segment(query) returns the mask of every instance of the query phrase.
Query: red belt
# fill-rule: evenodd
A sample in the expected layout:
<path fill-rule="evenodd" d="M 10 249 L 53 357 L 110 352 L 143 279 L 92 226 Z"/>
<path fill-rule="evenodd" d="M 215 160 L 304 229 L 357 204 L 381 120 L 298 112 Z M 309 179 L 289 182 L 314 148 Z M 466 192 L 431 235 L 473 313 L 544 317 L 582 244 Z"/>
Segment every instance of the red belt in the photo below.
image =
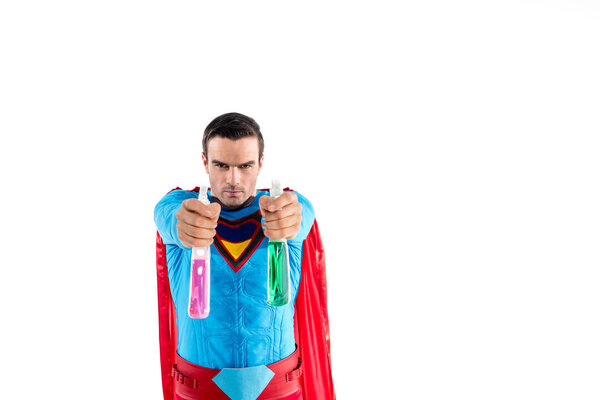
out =
<path fill-rule="evenodd" d="M 175 400 L 227 400 L 231 399 L 216 385 L 213 379 L 222 370 L 205 368 L 187 361 L 176 354 L 176 363 L 172 368 L 172 375 L 174 382 Z M 300 377 L 302 373 L 301 361 L 296 350 L 293 354 L 282 360 L 266 366 L 275 374 L 257 400 L 264 400 L 301 399 Z"/>

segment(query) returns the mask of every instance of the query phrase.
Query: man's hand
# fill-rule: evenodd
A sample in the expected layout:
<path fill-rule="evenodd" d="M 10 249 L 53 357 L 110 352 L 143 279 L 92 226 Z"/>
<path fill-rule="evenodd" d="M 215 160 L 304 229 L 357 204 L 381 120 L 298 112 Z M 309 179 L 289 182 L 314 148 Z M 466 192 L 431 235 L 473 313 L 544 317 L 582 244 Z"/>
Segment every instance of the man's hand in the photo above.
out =
<path fill-rule="evenodd" d="M 263 227 L 264 234 L 269 238 L 276 239 L 293 239 L 299 231 L 301 226 L 302 214 L 301 215 L 302 206 L 298 201 L 296 193 L 291 192 L 284 192 L 281 196 L 274 200 L 267 196 L 262 196 L 259 201 L 259 206 L 264 220 Z"/>
<path fill-rule="evenodd" d="M 182 202 L 182 206 L 176 214 L 177 222 L 177 231 L 179 239 L 185 247 L 203 247 L 208 246 L 213 243 L 213 237 L 215 237 L 218 218 L 222 207 L 217 203 L 213 203 L 206 205 L 197 199 L 187 199 Z"/>

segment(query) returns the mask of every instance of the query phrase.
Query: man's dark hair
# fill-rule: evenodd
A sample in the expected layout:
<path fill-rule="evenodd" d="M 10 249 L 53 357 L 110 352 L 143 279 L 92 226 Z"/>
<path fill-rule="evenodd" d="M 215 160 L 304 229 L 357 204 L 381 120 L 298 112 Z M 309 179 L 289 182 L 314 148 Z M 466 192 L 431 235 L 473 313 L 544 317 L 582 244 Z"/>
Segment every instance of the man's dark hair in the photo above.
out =
<path fill-rule="evenodd" d="M 257 137 L 259 149 L 259 163 L 264 150 L 264 142 L 259 126 L 254 119 L 239 113 L 231 112 L 233 113 L 227 113 L 217 117 L 209 123 L 204 132 L 202 143 L 204 156 L 208 159 L 207 148 L 209 140 L 215 137 L 221 137 L 233 140 L 241 139 L 241 138 L 253 136 Z"/>

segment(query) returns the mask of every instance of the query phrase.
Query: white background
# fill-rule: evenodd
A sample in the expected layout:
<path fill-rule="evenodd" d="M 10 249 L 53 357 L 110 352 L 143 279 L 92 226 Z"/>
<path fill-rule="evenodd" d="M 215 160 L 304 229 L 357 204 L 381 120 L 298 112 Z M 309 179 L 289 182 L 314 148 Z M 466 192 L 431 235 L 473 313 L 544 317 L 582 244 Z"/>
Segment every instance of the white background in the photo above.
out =
<path fill-rule="evenodd" d="M 161 399 L 156 302 L 154 204 L 174 186 L 190 189 L 206 180 L 200 161 L 202 130 L 214 117 L 229 111 L 243 112 L 259 121 L 266 141 L 265 164 L 258 187 L 266 187 L 273 177 L 305 194 L 315 207 L 326 250 L 334 382 L 339 399 L 600 399 L 599 245 L 600 3 L 581 0 L 344 2 L 224 1 L 118 1 L 5 1 L 0 7 L 1 258 L 0 303 L 2 316 L 0 398 L 127 399 Z"/>

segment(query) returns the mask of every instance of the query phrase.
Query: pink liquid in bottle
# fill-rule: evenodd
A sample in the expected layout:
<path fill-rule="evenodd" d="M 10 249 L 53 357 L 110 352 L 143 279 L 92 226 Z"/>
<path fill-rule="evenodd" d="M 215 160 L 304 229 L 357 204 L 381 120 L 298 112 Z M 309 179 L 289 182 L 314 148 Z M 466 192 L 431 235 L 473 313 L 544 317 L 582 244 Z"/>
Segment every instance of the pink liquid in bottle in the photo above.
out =
<path fill-rule="evenodd" d="M 208 317 L 210 309 L 210 261 L 211 249 L 209 245 L 208 247 L 193 247 L 191 257 L 190 282 L 188 309 L 188 315 L 192 318 L 204 318 Z M 199 191 L 199 200 L 206 205 L 210 204 L 207 193 L 208 188 L 202 185 Z"/>
<path fill-rule="evenodd" d="M 188 314 L 191 318 L 205 318 L 209 315 L 210 307 L 210 247 L 193 248 L 192 253 L 192 257 L 190 283 L 190 288 Z"/>

